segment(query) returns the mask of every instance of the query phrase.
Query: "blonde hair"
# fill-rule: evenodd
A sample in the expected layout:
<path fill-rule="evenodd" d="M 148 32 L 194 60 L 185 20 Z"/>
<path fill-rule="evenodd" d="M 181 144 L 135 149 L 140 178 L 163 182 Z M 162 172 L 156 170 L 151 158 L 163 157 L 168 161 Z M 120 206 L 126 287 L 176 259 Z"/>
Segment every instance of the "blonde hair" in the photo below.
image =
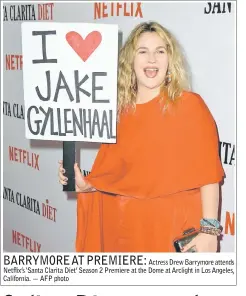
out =
<path fill-rule="evenodd" d="M 136 26 L 130 34 L 123 47 L 121 48 L 119 56 L 118 79 L 118 115 L 128 108 L 136 108 L 136 98 L 137 90 L 136 77 L 133 68 L 133 64 L 137 42 L 141 34 L 147 32 L 155 32 L 167 43 L 167 51 L 169 64 L 168 65 L 168 70 L 171 74 L 171 79 L 170 83 L 166 83 L 166 79 L 161 87 L 167 98 L 167 103 L 164 109 L 166 109 L 168 102 L 177 100 L 176 99 L 181 95 L 182 91 L 190 89 L 189 81 L 185 63 L 184 57 L 178 43 L 170 32 L 158 23 L 154 22 L 144 22 Z"/>

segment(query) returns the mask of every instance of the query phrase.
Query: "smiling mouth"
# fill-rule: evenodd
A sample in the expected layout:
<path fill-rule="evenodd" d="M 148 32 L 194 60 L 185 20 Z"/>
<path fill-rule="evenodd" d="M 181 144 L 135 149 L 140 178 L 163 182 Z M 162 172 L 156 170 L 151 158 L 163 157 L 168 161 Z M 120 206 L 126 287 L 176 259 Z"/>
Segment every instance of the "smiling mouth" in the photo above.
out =
<path fill-rule="evenodd" d="M 159 70 L 158 68 L 144 68 L 144 72 L 147 77 L 150 78 L 155 78 Z"/>

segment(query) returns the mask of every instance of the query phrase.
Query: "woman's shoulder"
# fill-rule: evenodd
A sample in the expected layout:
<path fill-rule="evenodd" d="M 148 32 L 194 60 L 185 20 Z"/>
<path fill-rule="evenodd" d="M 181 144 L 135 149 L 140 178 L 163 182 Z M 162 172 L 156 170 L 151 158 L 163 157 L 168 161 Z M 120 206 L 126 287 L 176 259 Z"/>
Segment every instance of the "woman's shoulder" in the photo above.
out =
<path fill-rule="evenodd" d="M 195 125 L 199 123 L 200 124 L 205 124 L 212 123 L 214 122 L 214 118 L 207 104 L 200 94 L 190 91 L 187 91 L 183 92 L 180 98 L 179 111 L 180 117 L 185 118 L 187 122 L 190 122 Z"/>
<path fill-rule="evenodd" d="M 180 97 L 180 103 L 181 101 L 182 108 L 188 112 L 193 112 L 191 111 L 198 112 L 210 112 L 207 105 L 205 101 L 201 95 L 195 92 L 191 91 L 183 91 Z"/>
<path fill-rule="evenodd" d="M 195 92 L 191 91 L 183 91 L 181 94 L 180 98 L 184 100 L 186 102 L 192 104 L 204 103 L 204 101 L 201 95 Z"/>

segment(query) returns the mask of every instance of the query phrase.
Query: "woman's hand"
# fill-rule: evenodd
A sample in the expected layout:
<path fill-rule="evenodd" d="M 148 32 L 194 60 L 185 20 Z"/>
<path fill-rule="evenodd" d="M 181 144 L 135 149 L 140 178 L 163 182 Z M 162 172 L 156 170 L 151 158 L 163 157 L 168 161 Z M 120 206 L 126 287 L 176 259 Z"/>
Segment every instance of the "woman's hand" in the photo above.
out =
<path fill-rule="evenodd" d="M 186 245 L 184 247 L 181 252 L 185 252 L 192 247 L 197 251 L 195 252 L 217 252 L 218 240 L 216 235 L 214 235 L 203 233 L 199 233 L 195 238 Z"/>
<path fill-rule="evenodd" d="M 83 192 L 83 191 L 86 187 L 86 183 L 80 170 L 77 163 L 76 162 L 74 166 L 75 178 L 76 192 Z M 67 185 L 67 177 L 64 176 L 65 170 L 63 167 L 63 161 L 59 161 L 59 172 L 58 177 L 59 175 L 59 180 L 60 184 L 65 185 Z"/>

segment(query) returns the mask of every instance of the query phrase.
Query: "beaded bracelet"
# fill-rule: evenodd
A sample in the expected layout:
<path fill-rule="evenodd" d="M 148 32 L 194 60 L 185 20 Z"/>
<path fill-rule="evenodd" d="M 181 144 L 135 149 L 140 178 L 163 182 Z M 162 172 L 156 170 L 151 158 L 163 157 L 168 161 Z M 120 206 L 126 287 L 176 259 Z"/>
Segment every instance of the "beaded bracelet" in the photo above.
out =
<path fill-rule="evenodd" d="M 200 226 L 211 226 L 216 228 L 220 228 L 220 222 L 216 219 L 211 219 L 209 218 L 207 219 L 204 218 L 200 220 Z"/>
<path fill-rule="evenodd" d="M 200 227 L 200 232 L 203 233 L 209 234 L 213 235 L 220 236 L 221 232 L 221 229 L 213 227 L 203 226 Z"/>

